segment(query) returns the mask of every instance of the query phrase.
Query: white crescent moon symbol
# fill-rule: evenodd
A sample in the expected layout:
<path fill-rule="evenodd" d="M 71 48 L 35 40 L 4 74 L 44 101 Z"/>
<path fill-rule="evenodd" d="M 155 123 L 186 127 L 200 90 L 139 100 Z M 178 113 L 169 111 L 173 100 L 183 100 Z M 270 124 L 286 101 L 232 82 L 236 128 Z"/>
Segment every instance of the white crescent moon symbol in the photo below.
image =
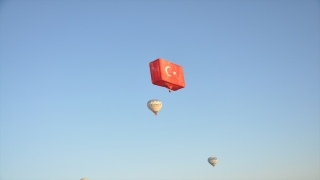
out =
<path fill-rule="evenodd" d="M 167 72 L 168 68 L 172 68 L 170 66 L 166 66 L 165 69 L 166 74 L 169 76 L 171 76 L 168 72 L 168 70 Z"/>

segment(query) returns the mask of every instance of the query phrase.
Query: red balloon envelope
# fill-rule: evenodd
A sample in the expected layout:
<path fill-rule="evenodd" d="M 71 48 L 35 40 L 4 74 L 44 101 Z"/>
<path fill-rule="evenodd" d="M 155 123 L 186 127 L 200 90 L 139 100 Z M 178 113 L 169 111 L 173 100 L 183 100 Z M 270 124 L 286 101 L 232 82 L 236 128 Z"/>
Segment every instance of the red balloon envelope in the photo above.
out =
<path fill-rule="evenodd" d="M 177 90 L 185 87 L 185 83 L 184 78 L 183 69 L 180 65 L 173 63 L 161 58 L 159 58 L 149 63 L 152 82 L 153 84 L 164 87 L 168 88 L 171 93 L 171 89 L 172 90 L 176 91 Z"/>

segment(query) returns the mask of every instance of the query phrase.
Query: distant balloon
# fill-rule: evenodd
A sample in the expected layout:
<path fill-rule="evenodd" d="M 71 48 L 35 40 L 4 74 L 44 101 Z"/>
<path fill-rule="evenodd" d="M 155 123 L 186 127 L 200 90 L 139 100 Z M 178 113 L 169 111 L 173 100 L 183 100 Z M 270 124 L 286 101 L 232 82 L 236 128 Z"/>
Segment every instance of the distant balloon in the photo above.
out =
<path fill-rule="evenodd" d="M 215 157 L 210 157 L 209 156 L 208 161 L 214 168 L 217 163 L 218 163 L 218 159 Z"/>
<path fill-rule="evenodd" d="M 89 178 L 82 178 L 79 180 L 89 180 Z"/>
<path fill-rule="evenodd" d="M 151 99 L 153 100 L 148 101 L 147 106 L 156 116 L 158 112 L 158 110 L 159 112 L 162 107 L 162 102 L 160 100 L 156 99 Z"/>

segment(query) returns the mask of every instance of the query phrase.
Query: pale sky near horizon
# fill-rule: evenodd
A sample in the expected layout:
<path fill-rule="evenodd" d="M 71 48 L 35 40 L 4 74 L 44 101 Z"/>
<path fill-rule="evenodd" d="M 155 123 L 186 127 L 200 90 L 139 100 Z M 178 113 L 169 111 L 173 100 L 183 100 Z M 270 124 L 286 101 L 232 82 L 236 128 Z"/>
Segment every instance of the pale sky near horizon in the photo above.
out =
<path fill-rule="evenodd" d="M 34 0 L 23 1 L 15 0 L 2 0 L 0 4 L 0 180 L 75 180 L 85 177 L 95 180 L 291 180 L 320 180 L 320 2 L 315 0 L 256 0 L 172 0 L 91 0 L 44 1 Z M 183 66 L 186 84 L 185 88 L 169 93 L 167 89 L 152 84 L 148 63 L 160 57 Z M 147 102 L 151 99 L 161 99 L 163 107 L 156 117 L 147 109 Z M 220 162 L 213 168 L 206 160 L 211 156 L 216 156 Z"/>

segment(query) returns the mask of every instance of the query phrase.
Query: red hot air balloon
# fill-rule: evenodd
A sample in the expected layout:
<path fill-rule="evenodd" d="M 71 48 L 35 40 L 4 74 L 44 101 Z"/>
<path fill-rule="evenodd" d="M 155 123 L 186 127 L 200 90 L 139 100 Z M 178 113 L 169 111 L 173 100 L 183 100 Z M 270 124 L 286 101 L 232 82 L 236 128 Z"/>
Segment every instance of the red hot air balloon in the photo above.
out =
<path fill-rule="evenodd" d="M 173 63 L 161 58 L 159 58 L 149 63 L 151 78 L 153 84 L 164 87 L 168 88 L 170 93 L 173 89 L 175 91 L 177 90 L 185 87 L 185 83 L 184 78 L 183 69 L 180 65 Z"/>

